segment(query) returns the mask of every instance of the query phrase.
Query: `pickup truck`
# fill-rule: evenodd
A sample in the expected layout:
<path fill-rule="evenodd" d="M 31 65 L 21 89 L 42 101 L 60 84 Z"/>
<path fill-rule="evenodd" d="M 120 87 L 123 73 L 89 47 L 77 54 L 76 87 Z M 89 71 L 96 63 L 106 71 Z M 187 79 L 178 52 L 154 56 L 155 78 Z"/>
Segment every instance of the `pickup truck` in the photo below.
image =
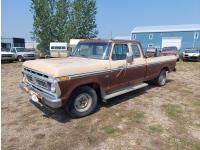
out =
<path fill-rule="evenodd" d="M 79 42 L 79 43 L 69 58 L 56 58 L 39 60 L 35 60 L 24 62 L 22 70 L 23 80 L 20 84 L 21 89 L 22 89 L 31 95 L 31 100 L 43 106 L 53 108 L 65 108 L 69 115 L 73 117 L 84 117 L 94 112 L 98 105 L 99 100 L 106 101 L 111 98 L 134 90 L 146 86 L 146 83 L 153 83 L 159 86 L 165 85 L 167 72 L 175 71 L 176 60 L 176 56 L 173 55 L 147 58 L 144 54 L 140 42 L 128 40 L 115 40 L 93 39 L 90 39 Z"/>
<path fill-rule="evenodd" d="M 25 60 L 32 60 L 36 58 L 36 54 L 35 51 L 31 51 L 23 47 L 13 47 L 10 49 L 10 53 L 11 52 L 15 54 L 15 59 L 21 62 L 23 62 Z"/>
<path fill-rule="evenodd" d="M 183 53 L 182 57 L 183 61 L 189 61 L 187 60 L 192 61 L 200 61 L 200 50 L 196 49 L 186 49 Z"/>
<path fill-rule="evenodd" d="M 10 51 L 5 48 L 1 48 L 1 61 L 3 62 L 7 61 L 12 62 L 15 60 L 15 54 L 11 52 L 8 52 Z"/>

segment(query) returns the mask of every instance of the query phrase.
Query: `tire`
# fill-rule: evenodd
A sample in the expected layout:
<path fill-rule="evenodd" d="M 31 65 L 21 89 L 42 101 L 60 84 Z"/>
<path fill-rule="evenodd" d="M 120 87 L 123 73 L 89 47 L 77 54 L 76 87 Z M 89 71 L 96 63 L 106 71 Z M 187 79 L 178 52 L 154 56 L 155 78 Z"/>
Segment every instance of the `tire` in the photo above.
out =
<path fill-rule="evenodd" d="M 23 62 L 24 60 L 25 59 L 21 56 L 18 56 L 17 59 L 19 62 Z"/>
<path fill-rule="evenodd" d="M 166 70 L 163 69 L 163 71 L 162 69 L 159 75 L 155 80 L 155 84 L 159 86 L 164 86 L 166 83 L 166 77 L 167 75 Z"/>
<path fill-rule="evenodd" d="M 68 103 L 66 104 L 65 108 L 68 114 L 73 118 L 77 118 L 84 117 L 94 112 L 97 106 L 98 99 L 97 96 L 96 91 L 92 88 L 88 86 L 84 86 L 75 90 L 72 94 L 70 98 Z M 84 104 L 81 104 L 82 103 Z"/>

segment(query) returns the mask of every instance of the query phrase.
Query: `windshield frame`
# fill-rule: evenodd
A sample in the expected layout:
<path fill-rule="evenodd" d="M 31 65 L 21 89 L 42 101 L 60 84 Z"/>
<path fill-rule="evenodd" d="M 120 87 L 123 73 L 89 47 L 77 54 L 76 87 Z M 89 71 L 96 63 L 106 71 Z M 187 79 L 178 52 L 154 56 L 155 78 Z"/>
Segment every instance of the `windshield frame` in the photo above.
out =
<path fill-rule="evenodd" d="M 112 44 L 111 42 L 79 42 L 73 51 L 71 55 L 73 57 L 78 57 L 85 58 L 94 59 L 107 60 L 109 59 L 111 50 Z M 80 51 L 79 50 L 80 45 L 86 45 L 99 46 L 97 45 L 101 46 L 101 44 L 106 46 L 107 47 L 103 50 L 102 57 L 93 57 L 92 55 L 88 56 L 80 55 L 76 54 Z"/>

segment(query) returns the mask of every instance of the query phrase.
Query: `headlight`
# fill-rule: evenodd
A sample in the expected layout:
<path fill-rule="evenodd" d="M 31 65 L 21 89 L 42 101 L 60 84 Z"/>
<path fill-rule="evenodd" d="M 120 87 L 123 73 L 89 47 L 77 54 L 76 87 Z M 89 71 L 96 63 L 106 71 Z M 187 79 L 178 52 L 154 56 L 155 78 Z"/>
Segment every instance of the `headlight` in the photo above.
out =
<path fill-rule="evenodd" d="M 54 93 L 56 92 L 56 88 L 54 83 L 52 83 L 51 86 L 51 92 Z"/>
<path fill-rule="evenodd" d="M 51 92 L 54 93 L 56 92 L 56 84 L 57 80 L 55 79 L 54 79 L 52 84 L 51 85 Z"/>

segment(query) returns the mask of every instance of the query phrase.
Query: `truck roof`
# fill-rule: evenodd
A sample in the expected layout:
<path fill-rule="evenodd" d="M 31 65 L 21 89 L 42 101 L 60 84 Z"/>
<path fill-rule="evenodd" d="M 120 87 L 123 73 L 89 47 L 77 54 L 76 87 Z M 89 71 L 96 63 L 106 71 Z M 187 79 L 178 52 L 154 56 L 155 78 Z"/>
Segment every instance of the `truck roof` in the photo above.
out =
<path fill-rule="evenodd" d="M 108 42 L 121 43 L 134 43 L 132 42 L 137 43 L 141 43 L 139 41 L 131 40 L 117 39 L 85 39 L 79 42 Z"/>

